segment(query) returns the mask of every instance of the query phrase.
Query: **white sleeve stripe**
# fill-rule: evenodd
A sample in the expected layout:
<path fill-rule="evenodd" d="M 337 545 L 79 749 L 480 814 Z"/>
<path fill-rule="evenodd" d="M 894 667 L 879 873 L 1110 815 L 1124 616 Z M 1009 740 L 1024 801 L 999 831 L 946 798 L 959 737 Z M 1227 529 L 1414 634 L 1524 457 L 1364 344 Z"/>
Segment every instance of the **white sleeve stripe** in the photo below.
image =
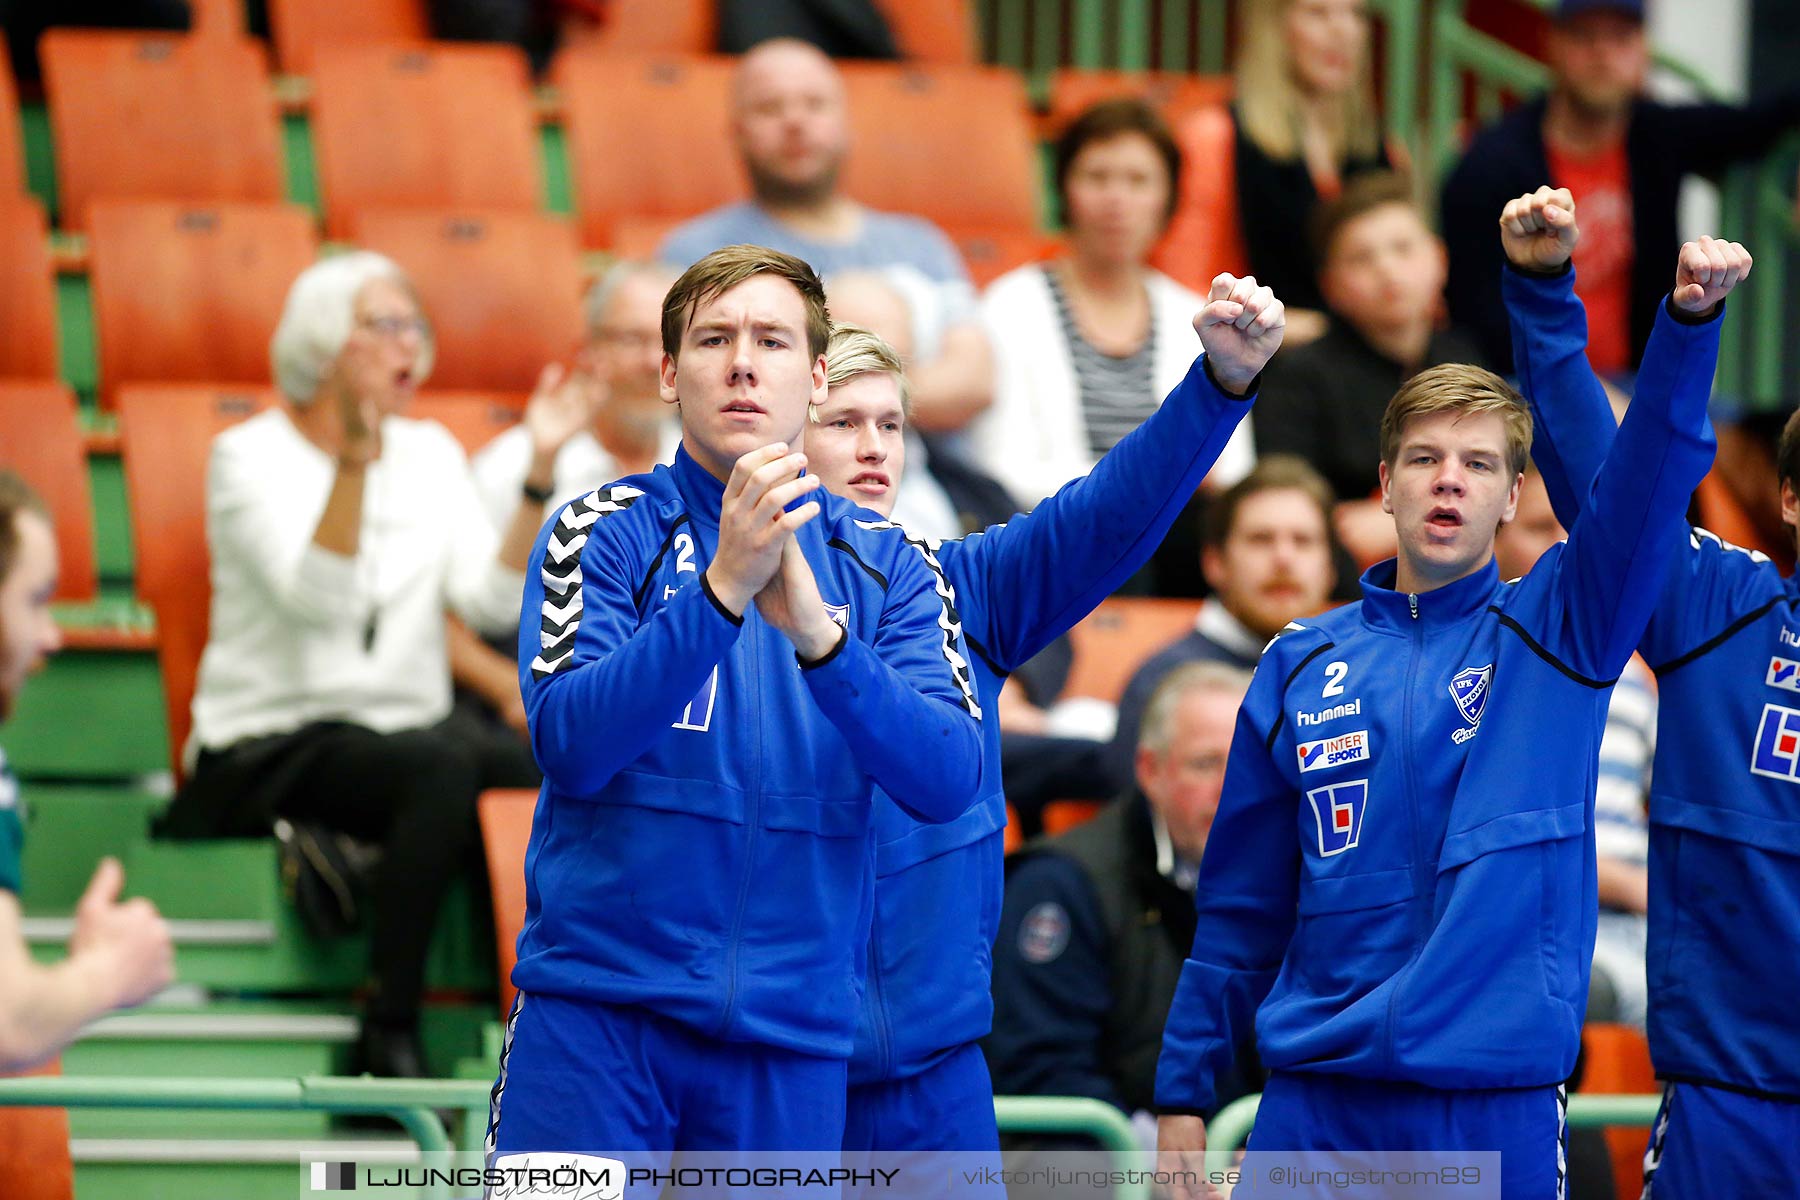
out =
<path fill-rule="evenodd" d="M 933 575 L 935 590 L 940 600 L 940 611 L 937 623 L 943 634 L 943 652 L 962 696 L 965 709 L 973 719 L 981 720 L 983 715 L 974 690 L 970 666 L 957 647 L 963 634 L 955 602 L 954 591 L 935 555 L 936 542 L 914 536 L 893 522 L 874 522 L 854 521 L 858 527 L 871 532 L 897 530 L 905 542 L 917 550 Z"/>
<path fill-rule="evenodd" d="M 626 485 L 613 485 L 582 496 L 564 507 L 547 543 L 541 573 L 545 594 L 541 610 L 540 643 L 543 651 L 531 664 L 534 679 L 542 680 L 567 665 L 573 655 L 573 646 L 582 611 L 583 584 L 580 557 L 596 520 L 627 510 L 644 492 Z"/>

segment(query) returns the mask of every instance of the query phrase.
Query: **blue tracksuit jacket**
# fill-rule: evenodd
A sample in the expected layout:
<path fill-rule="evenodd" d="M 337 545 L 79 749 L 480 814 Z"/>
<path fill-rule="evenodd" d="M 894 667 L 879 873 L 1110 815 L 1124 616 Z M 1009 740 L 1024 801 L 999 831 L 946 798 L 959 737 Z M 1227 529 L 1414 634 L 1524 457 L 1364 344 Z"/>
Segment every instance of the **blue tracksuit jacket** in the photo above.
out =
<path fill-rule="evenodd" d="M 740 620 L 727 613 L 702 579 L 717 544 L 722 485 L 681 449 L 673 465 L 616 483 L 566 505 L 540 534 L 527 574 L 519 657 L 533 749 L 545 776 L 526 857 L 527 909 L 513 981 L 522 991 L 644 1007 L 717 1038 L 840 1058 L 850 1054 L 872 901 L 872 817 L 876 782 L 930 820 L 955 818 L 981 788 L 979 715 L 950 590 L 925 548 L 834 495 L 816 493 L 823 512 L 797 533 L 824 600 L 850 634 L 825 662 L 802 669 L 789 642 L 751 606 Z"/>
<path fill-rule="evenodd" d="M 1660 711 L 1650 802 L 1649 1035 L 1656 1072 L 1667 1079 L 1718 1085 L 1800 1101 L 1800 1024 L 1792 1005 L 1800 990 L 1800 586 L 1762 555 L 1730 546 L 1703 530 L 1693 530 L 1675 561 L 1639 647 L 1659 681 Z M 1614 436 L 1610 410 L 1585 361 L 1586 317 L 1569 275 L 1546 279 L 1508 271 L 1504 283 L 1522 384 L 1540 427 L 1535 454 L 1560 520 L 1574 521 Z"/>
<path fill-rule="evenodd" d="M 877 885 L 867 987 L 849 1074 L 853 1084 L 917 1075 L 953 1049 L 985 1037 L 992 1024 L 991 955 L 1001 907 L 1005 802 L 1000 779 L 1000 728 L 992 714 L 1006 676 L 1084 617 L 1147 561 L 1206 474 L 1252 402 L 1227 395 L 1215 385 L 1201 357 L 1153 415 L 1109 452 L 1088 476 L 1067 485 L 1029 514 L 936 548 L 938 560 L 955 590 L 980 704 L 989 715 L 982 728 L 984 790 L 962 815 L 947 823 L 925 825 L 885 798 L 877 807 Z"/>
<path fill-rule="evenodd" d="M 1363 600 L 1288 628 L 1265 652 L 1239 716 L 1220 805 L 1197 882 L 1197 929 L 1165 1030 L 1156 1101 L 1167 1112 L 1210 1108 L 1215 1077 L 1249 1036 L 1251 1019 L 1267 1067 L 1461 1089 L 1555 1085 L 1570 1075 L 1578 1048 L 1597 913 L 1592 817 L 1598 750 L 1611 683 L 1631 656 L 1683 534 L 1682 513 L 1713 452 L 1705 409 L 1717 328 L 1686 329 L 1665 318 L 1644 369 L 1644 383 L 1568 542 L 1551 549 L 1524 579 L 1503 585 L 1493 565 L 1440 589 L 1414 595 L 1396 593 L 1391 559 L 1363 575 Z"/>

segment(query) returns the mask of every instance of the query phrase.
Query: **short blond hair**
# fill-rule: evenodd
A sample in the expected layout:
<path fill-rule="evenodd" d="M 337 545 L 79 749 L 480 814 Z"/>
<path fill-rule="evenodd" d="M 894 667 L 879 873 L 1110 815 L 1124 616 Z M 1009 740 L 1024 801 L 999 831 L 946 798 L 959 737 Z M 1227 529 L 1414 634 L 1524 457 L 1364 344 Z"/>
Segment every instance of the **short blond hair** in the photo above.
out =
<path fill-rule="evenodd" d="M 1505 426 L 1507 460 L 1513 476 L 1521 475 L 1529 464 L 1533 433 L 1532 419 L 1526 402 L 1520 394 L 1495 373 L 1469 364 L 1443 364 L 1416 374 L 1404 384 L 1389 402 L 1380 425 L 1381 460 L 1393 470 L 1406 423 L 1417 417 L 1446 412 L 1462 415 L 1498 414 Z"/>
<path fill-rule="evenodd" d="M 831 327 L 823 285 L 811 266 L 795 256 L 761 246 L 738 244 L 715 250 L 685 269 L 664 298 L 661 322 L 663 352 L 678 360 L 681 340 L 697 309 L 757 275 L 771 274 L 787 280 L 799 291 L 806 308 L 805 328 L 809 353 L 814 358 L 825 353 Z"/>
<path fill-rule="evenodd" d="M 858 325 L 844 323 L 833 326 L 826 352 L 827 388 L 834 389 L 863 375 L 891 375 L 897 383 L 904 418 L 910 420 L 912 411 L 910 389 L 901 358 L 889 343 L 871 330 Z M 818 421 L 817 405 L 810 405 L 809 419 Z"/>

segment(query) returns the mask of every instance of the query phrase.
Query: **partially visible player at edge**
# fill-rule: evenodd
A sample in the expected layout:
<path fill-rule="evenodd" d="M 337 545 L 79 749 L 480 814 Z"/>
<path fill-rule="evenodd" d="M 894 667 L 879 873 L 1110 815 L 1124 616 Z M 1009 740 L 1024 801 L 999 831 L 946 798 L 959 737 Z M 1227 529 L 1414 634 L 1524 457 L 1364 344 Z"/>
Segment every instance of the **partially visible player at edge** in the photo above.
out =
<path fill-rule="evenodd" d="M 1222 273 L 1194 322 L 1203 351 L 1165 402 L 1082 478 L 1067 485 L 1027 515 L 936 547 L 937 558 L 955 591 L 980 702 L 991 710 L 1009 673 L 1074 625 L 1148 560 L 1248 411 L 1260 372 L 1281 343 L 1285 310 L 1267 287 Z M 862 1013 L 852 1062 L 844 1149 L 854 1151 L 998 1150 L 991 1084 L 978 1042 L 991 1028 L 990 956 L 1000 911 L 1005 799 L 1000 787 L 998 722 L 983 727 L 984 790 L 955 821 L 925 826 L 885 797 L 877 805 L 876 910 Z M 905 467 L 906 381 L 893 351 L 868 331 L 847 327 L 835 332 L 826 360 L 831 391 L 806 431 L 808 461 L 828 488 L 883 515 L 890 515 Z"/>
<path fill-rule="evenodd" d="M 1800 1026 L 1792 1007 L 1800 988 L 1800 632 L 1800 585 L 1761 554 L 1728 546 L 1706 530 L 1693 529 L 1681 548 L 1638 648 L 1659 679 L 1659 719 L 1650 801 L 1650 902 L 1648 914 L 1648 1030 L 1653 1063 L 1666 1088 L 1646 1159 L 1645 1199 L 1791 1194 L 1800 1175 Z M 1519 375 L 1542 434 L 1534 453 L 1558 516 L 1566 525 L 1580 516 L 1615 433 L 1607 400 L 1586 359 L 1587 325 L 1568 264 L 1578 238 L 1574 200 L 1567 191 L 1541 188 L 1508 204 L 1500 224 L 1509 267 L 1502 279 Z M 1777 458 L 1783 521 L 1800 525 L 1800 414 L 1781 433 Z M 1712 289 L 1747 276 L 1752 262 L 1739 245 L 1702 239 Z"/>
<path fill-rule="evenodd" d="M 18 787 L 0 751 L 0 1072 L 22 1071 L 54 1056 L 90 1021 L 112 1009 L 140 1003 L 168 984 L 174 972 L 170 930 L 148 899 L 117 900 L 125 880 L 117 859 L 103 859 L 77 905 L 68 958 L 49 966 L 33 960 L 22 932 L 20 906 L 22 827 Z M 0 724 L 12 713 L 26 681 L 62 643 L 50 606 L 58 572 L 57 548 L 47 508 L 16 474 L 0 469 Z"/>
<path fill-rule="evenodd" d="M 1543 1200 L 1564 1195 L 1563 1083 L 1575 1065 L 1597 919 L 1593 810 L 1598 754 L 1610 688 L 1638 642 L 1685 534 L 1685 505 L 1713 458 L 1706 404 L 1716 360 L 1721 301 L 1737 280 L 1704 245 L 1684 245 L 1630 407 L 1567 541 L 1551 548 L 1521 581 L 1501 582 L 1492 558 L 1495 529 L 1513 516 L 1532 435 L 1525 401 L 1491 372 L 1454 364 L 1425 371 L 1400 388 L 1382 419 L 1382 505 L 1395 519 L 1399 555 L 1364 573 L 1361 601 L 1287 628 L 1266 651 L 1239 716 L 1221 804 L 1196 887 L 1198 928 L 1166 1026 L 1157 1089 L 1164 1163 L 1198 1166 L 1215 1071 L 1253 1032 L 1270 1077 L 1249 1146 L 1253 1150 L 1501 1151 L 1502 1200 Z"/>

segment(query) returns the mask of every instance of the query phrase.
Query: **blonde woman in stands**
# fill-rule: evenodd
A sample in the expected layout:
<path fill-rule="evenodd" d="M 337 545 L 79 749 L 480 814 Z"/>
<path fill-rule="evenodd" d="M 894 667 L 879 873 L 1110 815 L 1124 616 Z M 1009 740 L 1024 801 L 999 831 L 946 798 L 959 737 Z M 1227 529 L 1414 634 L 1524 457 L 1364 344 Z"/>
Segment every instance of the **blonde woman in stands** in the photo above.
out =
<path fill-rule="evenodd" d="M 22 824 L 17 785 L 0 751 L 0 1073 L 27 1069 L 53 1057 L 90 1021 L 112 1009 L 140 1003 L 168 984 L 174 972 L 169 928 L 147 899 L 118 901 L 124 878 L 117 859 L 103 859 L 77 906 L 69 957 L 51 966 L 34 962 L 22 932 L 20 907 Z M 15 474 L 0 469 L 0 723 L 11 713 L 24 683 L 62 643 L 49 607 L 58 571 L 56 546 L 47 508 Z"/>
<path fill-rule="evenodd" d="M 378 1075 L 422 1075 L 417 1029 L 426 954 L 442 900 L 477 858 L 475 801 L 483 787 L 531 785 L 517 774 L 518 751 L 468 726 L 452 726 L 446 609 L 483 634 L 516 628 L 528 554 L 543 517 L 543 503 L 522 495 L 504 534 L 493 529 L 460 446 L 442 426 L 400 415 L 432 366 L 434 343 L 411 286 L 394 262 L 360 251 L 317 262 L 295 280 L 270 348 L 283 403 L 224 432 L 213 443 L 207 481 L 207 521 L 212 583 L 210 629 L 194 699 L 190 778 L 172 804 L 160 832 L 173 837 L 265 837 L 278 821 L 379 843 L 383 854 L 371 880 L 371 999 L 365 1015 L 358 1066 Z M 557 452 L 587 421 L 587 409 L 570 390 L 545 389 L 533 397 L 525 418 L 545 478 Z"/>
<path fill-rule="evenodd" d="M 1238 15 L 1240 35 L 1235 74 L 1235 174 L 1240 222 L 1252 272 L 1289 302 L 1289 345 L 1296 345 L 1323 333 L 1325 324 L 1316 263 L 1304 233 L 1315 202 L 1335 196 L 1348 177 L 1389 164 L 1375 105 L 1370 58 L 1370 23 L 1367 0 L 1240 0 Z"/>
<path fill-rule="evenodd" d="M 996 349 L 996 402 L 972 427 L 974 451 L 981 466 L 1001 479 L 1022 506 L 1031 508 L 1072 479 L 1086 475 L 1106 452 L 1145 420 L 1184 376 L 1192 360 L 1191 316 L 1207 304 L 1203 298 L 1147 265 L 1149 254 L 1176 209 L 1182 157 L 1165 123 L 1138 99 L 1102 101 L 1076 118 L 1057 141 L 1054 178 L 1067 229 L 1068 253 L 1054 261 L 1018 268 L 993 282 L 983 297 L 982 310 Z M 1254 461 L 1249 419 L 1243 421 L 1221 453 L 1208 482 L 1226 486 L 1247 472 Z"/>

